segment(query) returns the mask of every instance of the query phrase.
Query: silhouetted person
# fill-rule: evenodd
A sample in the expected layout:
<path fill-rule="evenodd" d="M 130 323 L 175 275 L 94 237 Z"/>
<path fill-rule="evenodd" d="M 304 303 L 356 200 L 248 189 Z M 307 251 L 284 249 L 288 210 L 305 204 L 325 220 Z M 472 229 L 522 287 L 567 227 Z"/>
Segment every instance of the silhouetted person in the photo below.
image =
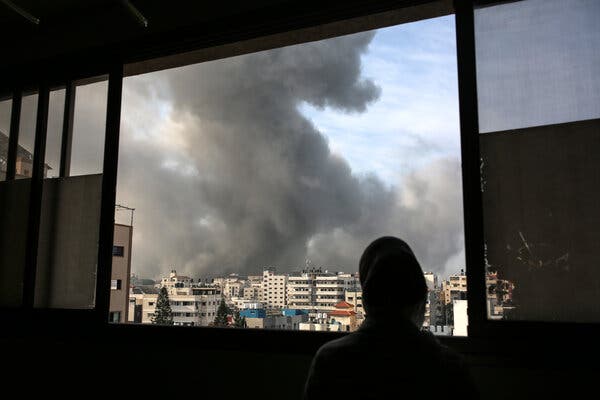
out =
<path fill-rule="evenodd" d="M 477 398 L 476 392 L 460 357 L 439 343 L 431 333 L 421 331 L 424 316 L 427 288 L 423 272 L 410 247 L 402 240 L 392 237 L 383 237 L 374 241 L 365 250 L 359 262 L 359 273 L 366 319 L 357 331 L 339 339 L 327 343 L 319 349 L 312 362 L 304 393 L 305 400 L 324 399 L 406 399 L 410 398 L 469 399 Z"/>

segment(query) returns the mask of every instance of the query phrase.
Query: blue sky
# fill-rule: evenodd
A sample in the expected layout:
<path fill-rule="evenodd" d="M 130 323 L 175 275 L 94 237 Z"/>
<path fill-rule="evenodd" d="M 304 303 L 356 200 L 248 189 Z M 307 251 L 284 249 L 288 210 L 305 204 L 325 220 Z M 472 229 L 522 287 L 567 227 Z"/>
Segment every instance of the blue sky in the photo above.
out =
<path fill-rule="evenodd" d="M 301 104 L 301 110 L 329 140 L 331 150 L 342 155 L 350 164 L 352 171 L 359 174 L 374 173 L 391 186 L 400 183 L 403 175 L 439 157 L 460 157 L 460 147 L 454 16 L 447 16 L 378 30 L 367 53 L 363 55 L 363 75 L 374 80 L 381 88 L 381 97 L 369 107 L 365 113 L 348 114 L 331 108 L 319 109 L 307 103 Z"/>

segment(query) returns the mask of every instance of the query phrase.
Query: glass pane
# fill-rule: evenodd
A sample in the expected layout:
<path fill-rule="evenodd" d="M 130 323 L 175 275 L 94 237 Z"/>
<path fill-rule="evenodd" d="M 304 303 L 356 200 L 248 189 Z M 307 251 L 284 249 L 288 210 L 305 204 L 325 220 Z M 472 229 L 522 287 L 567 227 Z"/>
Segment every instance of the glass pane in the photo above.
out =
<path fill-rule="evenodd" d="M 7 165 L 8 146 L 10 130 L 10 124 L 12 105 L 12 99 L 0 101 L 0 181 L 5 180 Z"/>
<path fill-rule="evenodd" d="M 479 125 L 481 133 L 591 119 L 600 117 L 600 75 L 598 71 L 600 63 L 600 25 L 597 20 L 600 13 L 600 2 L 584 0 L 527 0 L 477 9 L 475 13 L 477 85 L 479 105 Z"/>
<path fill-rule="evenodd" d="M 47 132 L 45 160 L 45 178 L 59 177 L 60 169 L 61 140 L 62 136 L 65 96 L 66 91 L 62 88 L 61 90 L 51 91 L 49 95 L 49 108 Z"/>
<path fill-rule="evenodd" d="M 79 309 L 89 309 L 94 307 L 99 233 L 101 187 L 102 175 L 87 176 L 50 179 L 44 181 L 37 265 L 35 300 L 36 307 Z"/>
<path fill-rule="evenodd" d="M 35 138 L 35 134 L 37 118 L 38 94 L 23 96 L 22 101 L 19 133 L 18 148 L 16 162 L 16 170 L 15 175 L 16 179 L 30 178 L 32 174 Z"/>
<path fill-rule="evenodd" d="M 104 142 L 105 136 L 106 114 L 108 87 L 108 82 L 105 80 L 91 84 L 76 86 L 72 145 L 71 164 L 70 176 L 102 173 L 103 169 Z"/>
<path fill-rule="evenodd" d="M 22 305 L 24 268 L 26 260 L 26 241 L 29 206 L 30 180 L 0 182 L 0 238 L 0 306 L 15 307 Z"/>
<path fill-rule="evenodd" d="M 596 22 L 600 11 L 600 3 L 588 1 L 528 0 L 483 8 L 476 11 L 477 71 L 479 99 L 482 194 L 486 251 L 488 317 L 492 319 L 591 322 L 600 322 L 600 308 L 596 303 L 600 290 L 600 277 L 598 273 L 600 221 L 600 161 L 598 157 L 600 150 L 600 73 L 600 25 Z"/>
<path fill-rule="evenodd" d="M 155 285 L 168 289 L 174 324 L 199 326 L 228 325 L 274 329 L 354 331 L 365 318 L 357 269 L 360 254 L 371 241 L 382 235 L 400 236 L 409 242 L 429 277 L 430 287 L 424 328 L 443 335 L 466 334 L 466 317 L 462 202 L 454 20 L 451 16 L 224 59 L 124 79 L 117 203 L 135 209 L 131 259 L 132 284 L 128 321 L 150 323 L 156 315 L 159 294 Z M 118 210 L 117 221 L 130 225 L 129 214 Z M 453 287 L 454 276 L 462 283 Z M 222 294 L 227 304 L 220 308 Z"/>

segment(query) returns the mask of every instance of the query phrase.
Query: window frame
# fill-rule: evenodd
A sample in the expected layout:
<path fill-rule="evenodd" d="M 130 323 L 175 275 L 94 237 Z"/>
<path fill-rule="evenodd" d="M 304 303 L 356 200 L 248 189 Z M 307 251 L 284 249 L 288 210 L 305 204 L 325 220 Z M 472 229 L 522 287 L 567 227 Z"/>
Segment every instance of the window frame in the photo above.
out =
<path fill-rule="evenodd" d="M 317 36 L 331 37 L 362 30 L 346 22 L 353 18 L 373 24 L 379 13 L 403 13 L 411 7 L 435 7 L 450 1 L 415 0 L 400 2 L 371 1 L 361 7 L 333 8 L 318 11 L 306 6 L 302 17 L 279 16 L 274 22 L 244 26 L 232 31 L 213 26 L 214 35 L 202 36 L 203 30 L 199 30 L 195 39 L 182 46 L 169 37 L 152 50 L 127 56 L 116 55 L 99 63 L 95 59 L 80 60 L 69 68 L 63 68 L 64 60 L 54 60 L 41 76 L 33 66 L 13 72 L 10 86 L 5 79 L 0 82 L 0 98 L 12 97 L 12 104 L 9 152 L 18 142 L 18 129 L 20 114 L 20 100 L 23 94 L 32 89 L 39 92 L 32 185 L 30 217 L 28 223 L 28 258 L 24 283 L 23 307 L 16 309 L 0 308 L 0 314 L 20 324 L 47 327 L 57 323 L 69 329 L 80 325 L 134 338 L 140 335 L 165 340 L 171 338 L 197 340 L 199 335 L 205 338 L 210 348 L 236 349 L 249 345 L 289 352 L 288 342 L 296 343 L 292 352 L 312 352 L 326 341 L 346 335 L 338 332 L 316 332 L 210 328 L 165 327 L 109 324 L 110 289 L 118 159 L 122 86 L 124 74 L 134 74 L 166 68 L 176 55 L 208 60 L 230 56 L 259 50 L 315 40 Z M 60 87 L 67 88 L 61 152 L 60 176 L 68 176 L 71 144 L 75 85 L 76 80 L 108 74 L 108 92 L 103 165 L 102 198 L 95 310 L 34 309 L 35 259 L 37 239 L 34 234 L 39 228 L 39 216 L 45 149 L 45 139 L 48 107 L 47 96 L 50 90 Z M 487 320 L 482 215 L 480 185 L 474 22 L 474 6 L 494 3 L 494 1 L 454 0 L 456 30 L 465 240 L 469 334 L 467 338 L 441 337 L 441 341 L 457 347 L 483 339 L 505 336 L 539 337 L 540 332 L 549 338 L 566 337 L 592 338 L 600 332 L 600 323 L 584 323 Z M 419 20 L 441 16 L 427 14 L 430 10 L 405 21 Z M 336 33 L 324 33 L 322 27 L 328 24 L 338 24 Z M 8 165 L 14 165 L 15 150 L 11 150 L 13 159 L 8 158 Z M 374 24 L 381 26 L 397 24 L 387 21 Z M 296 31 L 306 29 L 304 36 Z"/>

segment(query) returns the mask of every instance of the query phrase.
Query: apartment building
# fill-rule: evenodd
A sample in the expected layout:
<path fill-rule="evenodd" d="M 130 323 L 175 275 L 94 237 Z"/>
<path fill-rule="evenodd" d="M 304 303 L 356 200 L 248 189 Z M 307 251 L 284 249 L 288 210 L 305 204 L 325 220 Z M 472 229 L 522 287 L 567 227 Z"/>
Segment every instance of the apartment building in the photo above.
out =
<path fill-rule="evenodd" d="M 288 307 L 291 308 L 317 310 L 325 310 L 333 308 L 338 302 L 346 300 L 346 291 L 356 291 L 360 286 L 356 275 L 348 273 L 331 273 L 320 268 L 310 268 L 296 274 L 290 275 L 288 279 Z M 362 295 L 361 297 L 361 306 L 362 304 Z"/>
<path fill-rule="evenodd" d="M 452 300 L 453 316 L 453 336 L 467 336 L 468 328 L 468 307 L 467 300 Z"/>
<path fill-rule="evenodd" d="M 489 319 L 499 320 L 504 318 L 505 310 L 509 310 L 514 308 L 512 301 L 512 295 L 514 288 L 514 284 L 507 280 L 499 279 L 497 272 L 491 272 L 486 275 L 486 283 L 487 293 L 486 297 L 487 307 L 487 315 Z"/>
<path fill-rule="evenodd" d="M 245 310 L 240 313 L 240 315 L 244 316 L 246 321 L 246 327 L 250 329 L 267 329 L 290 330 L 300 330 L 300 325 L 308 320 L 308 316 L 305 314 L 289 314 L 283 313 L 275 315 L 269 315 L 264 312 L 264 310 Z"/>
<path fill-rule="evenodd" d="M 129 225 L 115 224 L 114 231 L 111 278 L 110 307 L 109 322 L 122 323 L 129 321 L 128 315 L 130 306 L 129 303 L 129 283 L 131 267 L 131 252 L 133 227 Z"/>
<path fill-rule="evenodd" d="M 323 311 L 319 310 L 308 314 L 308 321 L 299 324 L 299 330 L 312 331 L 330 331 L 351 332 L 356 330 L 361 323 L 357 320 L 357 314 L 353 310 L 353 305 L 344 301 L 340 301 L 329 309 Z"/>
<path fill-rule="evenodd" d="M 438 288 L 438 276 L 432 272 L 424 272 L 424 276 L 427 286 L 428 290 L 434 290 Z"/>
<path fill-rule="evenodd" d="M 244 286 L 241 288 L 241 292 L 238 296 L 245 300 L 252 301 L 263 301 L 262 281 L 263 281 L 262 275 L 252 275 L 248 276 Z"/>
<path fill-rule="evenodd" d="M 170 289 L 177 288 L 190 287 L 193 282 L 193 280 L 189 277 L 177 274 L 176 270 L 171 270 L 169 276 L 162 278 L 159 284 L 157 284 L 157 287 L 165 287 L 170 290 Z"/>
<path fill-rule="evenodd" d="M 424 327 L 435 326 L 439 324 L 443 324 L 445 322 L 444 305 L 440 298 L 444 294 L 440 289 L 434 289 L 427 292 L 425 307 Z"/>
<path fill-rule="evenodd" d="M 286 307 L 287 303 L 287 288 L 288 276 L 283 274 L 277 275 L 275 267 L 265 267 L 263 271 L 262 282 L 262 297 L 260 300 L 269 308 L 278 308 L 278 309 Z"/>
<path fill-rule="evenodd" d="M 467 277 L 464 272 L 462 269 L 459 274 L 450 275 L 449 278 L 442 283 L 442 289 L 443 299 L 444 305 L 448 305 L 452 303 L 453 300 L 466 300 L 467 292 Z"/>
<path fill-rule="evenodd" d="M 345 291 L 345 296 L 344 301 L 354 306 L 353 310 L 358 314 L 364 314 L 364 311 L 362 299 L 362 289 L 350 289 Z"/>
<path fill-rule="evenodd" d="M 174 325 L 189 326 L 208 326 L 213 323 L 221 298 L 221 294 L 220 289 L 212 287 L 188 287 L 184 288 L 168 289 L 170 303 L 173 315 Z M 154 294 L 142 294 L 142 323 L 152 323 L 152 318 L 154 315 L 158 293 Z"/>
<path fill-rule="evenodd" d="M 33 154 L 24 147 L 19 144 L 17 148 L 15 167 L 15 177 L 18 179 L 27 178 L 31 177 L 33 169 Z M 0 181 L 5 180 L 7 169 L 7 158 L 9 142 L 9 136 L 0 130 Z M 44 164 L 43 176 L 44 178 L 48 177 L 48 171 L 54 169 L 47 164 Z"/>
<path fill-rule="evenodd" d="M 194 283 L 189 277 L 177 275 L 176 271 L 172 270 L 168 277 L 161 279 L 161 283 L 153 287 L 143 286 L 131 288 L 129 305 L 130 310 L 141 309 L 141 317 L 129 321 L 145 323 L 152 323 L 159 291 L 163 284 L 167 289 L 169 300 L 173 315 L 174 325 L 191 326 L 208 326 L 213 323 L 221 298 L 221 288 L 213 286 L 203 286 Z"/>

